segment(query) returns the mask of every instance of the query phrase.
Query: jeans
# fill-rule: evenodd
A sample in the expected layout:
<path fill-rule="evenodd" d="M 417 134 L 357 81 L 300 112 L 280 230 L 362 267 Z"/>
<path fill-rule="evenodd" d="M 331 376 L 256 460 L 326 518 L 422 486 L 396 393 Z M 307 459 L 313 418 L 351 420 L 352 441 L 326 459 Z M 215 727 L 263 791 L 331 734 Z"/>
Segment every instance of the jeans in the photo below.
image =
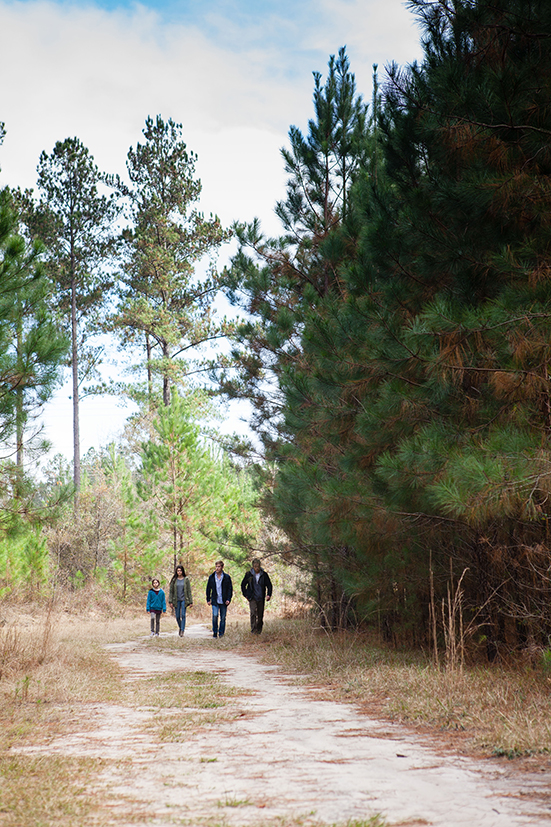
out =
<path fill-rule="evenodd" d="M 227 605 L 223 603 L 220 604 L 212 602 L 212 627 L 214 636 L 222 637 L 225 632 Z"/>
<path fill-rule="evenodd" d="M 186 619 L 186 608 L 185 601 L 184 600 L 180 601 L 177 601 L 175 609 L 175 615 L 179 630 L 183 633 L 185 631 Z"/>

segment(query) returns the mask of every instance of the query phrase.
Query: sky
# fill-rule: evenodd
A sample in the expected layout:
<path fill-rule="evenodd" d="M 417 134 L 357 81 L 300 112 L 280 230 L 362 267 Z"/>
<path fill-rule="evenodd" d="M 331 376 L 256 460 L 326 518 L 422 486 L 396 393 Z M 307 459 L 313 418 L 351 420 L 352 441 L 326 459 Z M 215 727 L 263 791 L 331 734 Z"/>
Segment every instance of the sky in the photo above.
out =
<path fill-rule="evenodd" d="M 139 141 L 146 116 L 159 114 L 182 124 L 187 147 L 198 154 L 197 173 L 203 184 L 201 207 L 206 214 L 217 213 L 226 225 L 259 217 L 269 235 L 279 232 L 273 206 L 284 195 L 285 181 L 280 153 L 292 124 L 305 131 L 312 112 L 313 70 L 325 74 L 329 56 L 345 45 L 360 93 L 370 101 L 373 63 L 378 64 L 380 77 L 390 61 L 404 65 L 420 57 L 420 34 L 413 15 L 400 0 L 254 0 L 150 0 L 146 2 L 9 0 L 0 0 L 0 118 L 8 132 L 0 149 L 0 185 L 35 187 L 37 161 L 42 150 L 50 153 L 56 141 L 76 136 L 88 147 L 102 171 L 123 174 L 127 149 Z M 88 398 L 81 405 L 81 452 L 116 439 L 127 414 L 112 398 Z M 70 391 L 64 386 L 44 414 L 46 433 L 56 451 L 72 456 Z M 239 410 L 228 413 L 225 430 L 246 430 Z M 222 265 L 232 250 L 222 249 L 219 260 Z"/>

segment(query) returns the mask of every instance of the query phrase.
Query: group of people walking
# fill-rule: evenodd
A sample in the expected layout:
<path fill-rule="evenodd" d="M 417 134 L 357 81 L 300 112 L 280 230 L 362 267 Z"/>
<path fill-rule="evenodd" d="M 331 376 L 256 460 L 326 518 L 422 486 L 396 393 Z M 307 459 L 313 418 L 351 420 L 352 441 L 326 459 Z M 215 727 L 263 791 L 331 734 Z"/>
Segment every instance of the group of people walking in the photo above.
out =
<path fill-rule="evenodd" d="M 241 592 L 249 604 L 251 633 L 260 634 L 262 630 L 265 605 L 271 598 L 273 588 L 269 575 L 262 567 L 259 559 L 255 558 L 241 582 Z M 224 562 L 220 560 L 216 562 L 214 572 L 209 576 L 206 587 L 206 600 L 212 611 L 212 634 L 214 638 L 221 638 L 225 635 L 227 610 L 233 598 L 233 586 L 231 576 L 224 571 Z M 186 620 L 186 611 L 193 603 L 190 582 L 182 565 L 177 565 L 169 587 L 169 605 L 174 610 L 180 637 L 184 635 Z M 147 597 L 146 611 L 150 614 L 151 624 L 151 636 L 159 636 L 161 615 L 167 611 L 166 598 L 158 578 L 153 578 Z"/>

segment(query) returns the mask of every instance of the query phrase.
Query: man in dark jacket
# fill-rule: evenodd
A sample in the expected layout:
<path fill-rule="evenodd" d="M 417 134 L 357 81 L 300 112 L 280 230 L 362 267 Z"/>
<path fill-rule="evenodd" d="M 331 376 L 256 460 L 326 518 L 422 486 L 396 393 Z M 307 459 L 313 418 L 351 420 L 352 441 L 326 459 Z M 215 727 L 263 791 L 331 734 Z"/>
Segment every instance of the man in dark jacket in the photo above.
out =
<path fill-rule="evenodd" d="M 210 576 L 207 583 L 206 592 L 206 598 L 208 605 L 212 605 L 212 620 L 213 638 L 224 637 L 225 629 L 227 608 L 232 600 L 233 589 L 231 577 L 227 573 L 223 572 L 224 562 L 220 560 L 215 563 L 215 571 Z"/>
<path fill-rule="evenodd" d="M 241 584 L 241 589 L 242 593 L 249 603 L 250 613 L 251 632 L 254 634 L 260 634 L 262 630 L 265 602 L 270 600 L 272 595 L 272 584 L 268 574 L 261 567 L 259 558 L 255 558 L 252 562 L 252 567 L 245 575 Z"/>

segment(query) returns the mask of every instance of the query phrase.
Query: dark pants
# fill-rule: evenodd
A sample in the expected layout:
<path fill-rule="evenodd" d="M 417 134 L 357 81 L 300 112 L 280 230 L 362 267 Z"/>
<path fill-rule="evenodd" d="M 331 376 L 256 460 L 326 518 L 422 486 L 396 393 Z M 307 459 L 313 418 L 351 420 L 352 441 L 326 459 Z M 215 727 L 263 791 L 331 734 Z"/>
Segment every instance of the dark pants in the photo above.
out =
<path fill-rule="evenodd" d="M 265 603 L 265 600 L 257 600 L 253 598 L 249 600 L 251 632 L 253 633 L 260 634 L 263 627 L 263 619 Z"/>
<path fill-rule="evenodd" d="M 160 622 L 161 612 L 159 611 L 151 614 L 151 632 L 158 635 L 160 628 Z"/>
<path fill-rule="evenodd" d="M 227 605 L 224 603 L 221 604 L 212 602 L 212 627 L 214 636 L 222 637 L 225 632 Z"/>

